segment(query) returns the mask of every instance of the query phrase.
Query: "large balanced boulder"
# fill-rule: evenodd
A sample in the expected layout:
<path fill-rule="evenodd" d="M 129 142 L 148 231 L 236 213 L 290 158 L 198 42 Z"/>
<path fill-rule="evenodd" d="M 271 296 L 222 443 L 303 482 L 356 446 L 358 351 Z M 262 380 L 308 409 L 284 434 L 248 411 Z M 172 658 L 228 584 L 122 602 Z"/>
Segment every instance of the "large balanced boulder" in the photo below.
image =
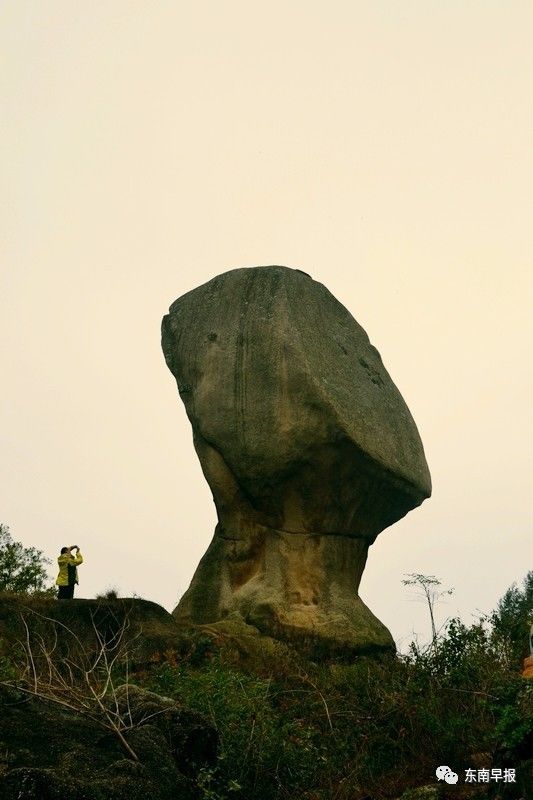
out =
<path fill-rule="evenodd" d="M 323 285 L 298 270 L 274 266 L 231 270 L 176 299 L 162 323 L 162 345 L 166 361 L 175 378 L 193 430 L 194 443 L 219 516 L 214 537 L 196 572 L 191 584 L 174 613 L 183 622 L 210 623 L 232 616 L 274 637 L 348 651 L 394 650 L 393 637 L 357 596 L 369 546 L 383 529 L 395 522 L 431 495 L 431 483 L 421 440 L 411 414 L 364 330 Z"/>

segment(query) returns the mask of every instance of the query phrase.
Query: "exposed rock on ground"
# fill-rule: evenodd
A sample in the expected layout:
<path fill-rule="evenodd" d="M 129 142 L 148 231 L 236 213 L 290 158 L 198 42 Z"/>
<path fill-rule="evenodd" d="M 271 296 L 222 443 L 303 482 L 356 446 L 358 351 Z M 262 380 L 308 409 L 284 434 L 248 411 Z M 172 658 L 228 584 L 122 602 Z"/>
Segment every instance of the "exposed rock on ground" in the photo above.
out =
<path fill-rule="evenodd" d="M 72 646 L 72 635 L 68 635 L 69 630 L 90 648 L 96 646 L 95 626 L 108 640 L 124 627 L 124 637 L 131 642 L 131 656 L 136 667 L 153 659 L 155 653 L 163 653 L 170 645 L 177 646 L 181 629 L 174 617 L 156 603 L 138 598 L 122 598 L 111 600 L 78 599 L 65 601 L 5 593 L 0 595 L 0 655 L 24 635 L 24 619 L 35 634 L 40 633 L 52 642 L 55 630 L 64 634 L 59 641 L 59 647 L 68 642 Z"/>
<path fill-rule="evenodd" d="M 369 548 L 379 533 L 421 503 L 431 492 L 430 477 L 418 431 L 407 407 L 363 329 L 325 287 L 299 271 L 276 266 L 233 270 L 220 275 L 175 301 L 162 323 L 162 346 L 193 429 L 194 444 L 213 495 L 219 520 L 213 539 L 175 613 L 179 620 L 205 624 L 233 616 L 271 636 L 289 639 L 310 648 L 357 652 L 395 650 L 391 634 L 357 596 Z"/>
<path fill-rule="evenodd" d="M 0 705 L 0 800 L 146 800 L 147 796 L 163 800 L 192 800 L 199 797 L 198 772 L 216 763 L 218 732 L 201 714 L 173 700 L 139 688 L 130 682 L 119 684 L 135 668 L 139 677 L 146 666 L 195 647 L 172 616 L 155 603 L 133 599 L 107 601 L 87 600 L 60 601 L 4 595 L 0 597 Z M 87 664 L 94 666 L 93 688 L 103 689 L 108 674 L 111 679 L 102 702 L 114 720 L 120 718 L 122 734 L 131 752 L 122 745 L 119 735 L 105 727 L 106 716 L 93 700 L 82 673 Z M 31 663 L 24 672 L 24 647 L 31 643 Z M 31 697 L 34 669 L 41 698 Z M 117 655 L 117 662 L 108 673 L 106 667 Z M 103 641 L 106 654 L 96 661 Z"/>
<path fill-rule="evenodd" d="M 128 741 L 141 760 L 136 762 L 126 757 L 115 736 L 76 714 L 36 701 L 23 701 L 15 694 L 0 690 L 0 800 L 141 800 L 152 797 L 160 800 L 193 800 L 199 795 L 192 780 L 202 766 L 213 764 L 216 758 L 216 731 L 199 715 L 179 708 L 178 704 L 150 699 L 151 709 L 164 707 L 164 713 L 152 716 L 128 733 Z"/>

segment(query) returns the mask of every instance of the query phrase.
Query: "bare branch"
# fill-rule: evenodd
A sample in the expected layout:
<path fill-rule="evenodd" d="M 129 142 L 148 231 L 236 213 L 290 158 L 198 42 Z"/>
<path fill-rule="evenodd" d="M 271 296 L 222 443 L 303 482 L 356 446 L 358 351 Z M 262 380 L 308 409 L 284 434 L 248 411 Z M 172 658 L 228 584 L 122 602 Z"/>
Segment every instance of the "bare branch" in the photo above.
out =
<path fill-rule="evenodd" d="M 135 642 L 141 634 L 131 635 L 128 610 L 122 620 L 112 613 L 112 627 L 109 637 L 99 626 L 95 615 L 91 610 L 91 624 L 95 637 L 96 651 L 90 651 L 71 627 L 60 621 L 28 609 L 35 617 L 45 621 L 51 629 L 49 643 L 46 636 L 37 631 L 31 629 L 25 616 L 21 614 L 25 637 L 18 642 L 21 657 L 18 679 L 2 681 L 2 685 L 15 688 L 29 697 L 54 704 L 83 716 L 114 734 L 129 757 L 138 762 L 138 756 L 125 738 L 125 732 L 141 724 L 156 714 L 145 715 L 143 719 L 134 722 L 129 697 L 129 661 Z M 117 678 L 126 687 L 126 703 L 124 708 L 117 693 Z M 59 630 L 63 633 L 59 642 Z M 123 674 L 125 669 L 125 685 Z"/>

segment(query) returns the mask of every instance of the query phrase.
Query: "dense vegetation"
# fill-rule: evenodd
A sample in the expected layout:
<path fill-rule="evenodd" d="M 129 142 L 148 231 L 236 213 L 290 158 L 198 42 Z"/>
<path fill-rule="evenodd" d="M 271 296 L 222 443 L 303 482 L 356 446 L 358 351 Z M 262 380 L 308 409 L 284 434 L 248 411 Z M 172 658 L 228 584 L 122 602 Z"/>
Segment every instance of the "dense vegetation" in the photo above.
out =
<path fill-rule="evenodd" d="M 527 798 L 526 781 L 533 783 L 533 681 L 521 677 L 522 659 L 527 655 L 529 625 L 533 618 L 533 575 L 530 571 L 520 586 L 511 586 L 492 613 L 469 625 L 453 618 L 425 649 L 413 642 L 405 655 L 377 660 L 362 656 L 345 663 L 326 659 L 314 662 L 289 646 L 227 624 L 186 631 L 161 607 L 147 601 L 107 598 L 59 603 L 33 594 L 0 596 L 0 682 L 10 693 L 0 719 L 0 780 L 16 767 L 34 766 L 49 775 L 50 728 L 57 734 L 56 750 L 68 766 L 72 745 L 84 753 L 85 782 L 70 786 L 68 796 L 100 800 L 100 788 L 106 800 L 131 797 L 133 784 L 144 797 L 155 780 L 162 797 L 174 798 L 177 778 L 184 781 L 180 796 L 209 800 L 379 800 L 392 797 L 414 800 L 416 787 L 429 787 L 424 797 Z M 157 711 L 158 730 L 138 727 L 129 708 L 115 716 L 125 683 L 176 700 L 184 712 Z M 197 762 L 193 772 L 176 773 L 161 737 L 165 735 L 175 757 L 184 747 L 171 741 L 198 740 L 199 732 L 213 744 L 210 731 L 219 738 L 211 757 Z M 465 769 L 516 768 L 517 784 L 480 786 L 464 784 Z M 456 786 L 436 785 L 435 768 L 446 763 L 462 777 Z M 3 712 L 17 719 L 20 742 L 12 744 L 2 726 Z M 142 766 L 145 784 L 135 778 L 122 737 L 132 746 Z M 116 765 L 127 771 L 119 792 L 104 776 L 117 782 Z M 198 715 L 195 732 L 187 735 L 187 709 Z M 161 759 L 168 761 L 166 794 L 162 794 Z M 83 722 L 89 725 L 83 741 L 76 741 Z M 154 695 L 141 701 L 154 706 Z M 170 735 L 170 716 L 177 717 Z"/>
<path fill-rule="evenodd" d="M 243 664 L 227 650 L 215 648 L 210 638 L 200 639 L 186 658 L 167 658 L 143 679 L 156 692 L 175 697 L 208 716 L 220 733 L 219 767 L 203 774 L 203 797 L 213 800 L 224 798 L 299 798 L 303 800 L 348 800 L 399 796 L 407 787 L 435 783 L 435 767 L 449 763 L 464 778 L 466 768 L 515 767 L 533 752 L 533 682 L 521 678 L 522 660 L 527 653 L 528 627 L 533 611 L 533 572 L 529 572 L 521 588 L 511 587 L 492 614 L 467 627 L 460 619 L 451 619 L 444 633 L 426 650 L 412 644 L 408 656 L 377 662 L 362 658 L 351 664 L 314 664 L 284 655 L 277 657 L 275 672 Z M 507 797 L 520 797 L 509 784 Z M 454 797 L 460 796 L 461 786 L 454 786 Z"/>

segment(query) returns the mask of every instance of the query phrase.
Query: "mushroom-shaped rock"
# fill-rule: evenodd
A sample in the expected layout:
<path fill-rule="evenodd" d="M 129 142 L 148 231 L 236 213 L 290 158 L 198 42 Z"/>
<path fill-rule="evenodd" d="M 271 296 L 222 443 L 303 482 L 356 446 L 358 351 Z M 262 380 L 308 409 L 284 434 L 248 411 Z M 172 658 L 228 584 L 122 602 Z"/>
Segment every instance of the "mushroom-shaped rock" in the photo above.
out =
<path fill-rule="evenodd" d="M 194 444 L 214 499 L 218 520 L 213 539 L 175 613 L 179 620 L 209 624 L 233 615 L 271 636 L 353 652 L 395 649 L 390 633 L 359 599 L 358 590 L 369 547 L 379 533 L 431 495 L 431 482 L 421 440 L 411 414 L 364 330 L 326 288 L 301 271 L 279 266 L 232 269 L 176 299 L 162 323 L 162 347 L 193 429 Z"/>

